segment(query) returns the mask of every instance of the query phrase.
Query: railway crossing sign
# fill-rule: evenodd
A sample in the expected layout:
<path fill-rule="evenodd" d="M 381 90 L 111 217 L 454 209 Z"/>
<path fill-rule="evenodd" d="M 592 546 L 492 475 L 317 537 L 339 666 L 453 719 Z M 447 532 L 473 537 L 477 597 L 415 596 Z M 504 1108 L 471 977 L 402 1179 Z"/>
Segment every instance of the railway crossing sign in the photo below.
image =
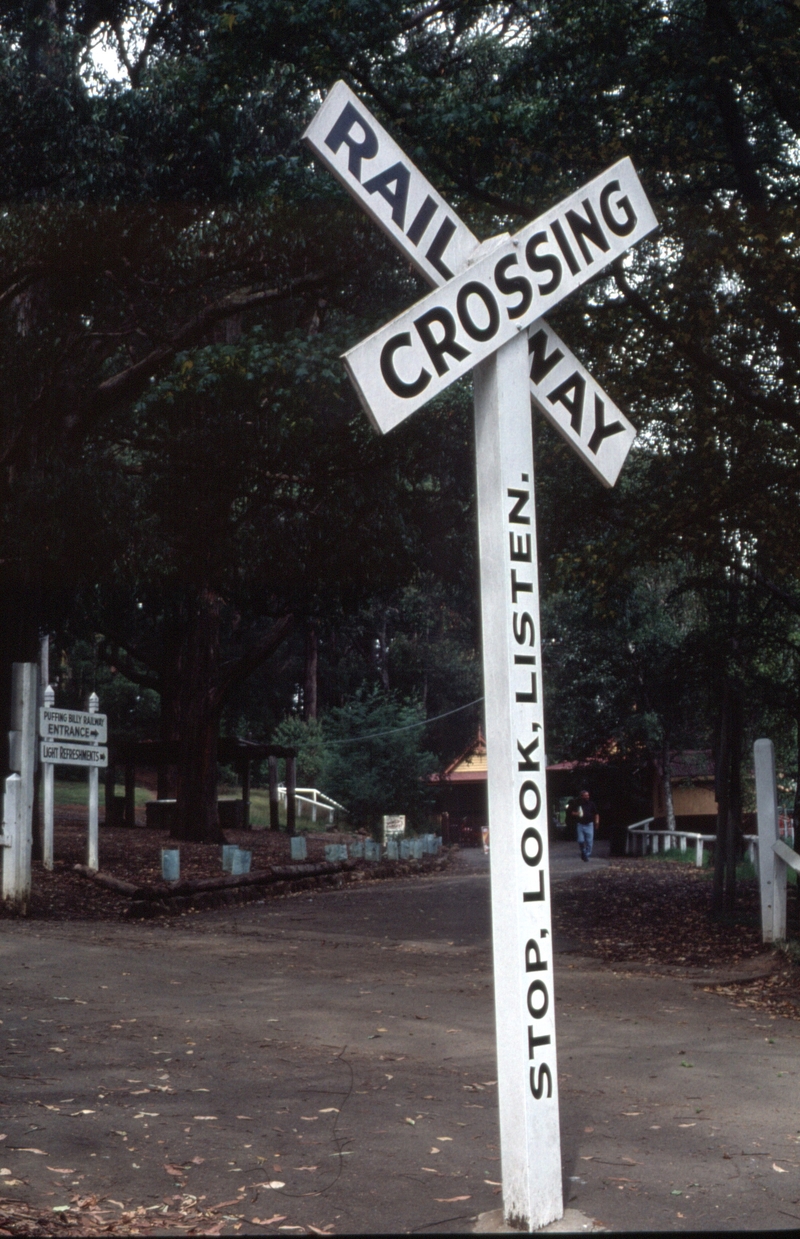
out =
<path fill-rule="evenodd" d="M 517 232 L 479 243 L 347 86 L 340 81 L 332 88 L 303 138 L 435 290 L 348 352 L 343 360 L 373 426 L 385 433 L 468 371 L 473 371 L 489 814 L 492 835 L 491 883 L 499 1110 L 504 1217 L 516 1229 L 535 1230 L 563 1216 L 553 983 L 535 504 L 530 402 L 531 397 L 603 483 L 613 486 L 635 435 L 633 427 L 540 316 L 658 226 L 632 164 L 625 158 Z"/>
<path fill-rule="evenodd" d="M 524 283 L 531 283 L 526 256 L 520 265 L 519 247 L 508 238 L 493 238 L 482 245 L 347 85 L 340 80 L 333 86 L 305 133 L 303 139 L 419 272 L 435 288 L 464 272 L 482 252 L 492 253 L 505 240 L 507 253 L 494 256 L 500 282 L 513 299 L 514 280 L 520 289 L 510 311 L 520 310 L 526 298 Z M 531 398 L 604 485 L 613 487 L 636 434 L 634 427 L 543 318 L 538 317 L 528 326 Z M 603 186 L 609 188 L 603 204 L 612 226 L 607 223 L 601 208 L 596 230 L 582 203 L 572 208 L 578 239 L 572 234 L 573 218 L 568 218 L 566 232 L 558 212 L 549 213 L 552 253 L 535 234 L 529 240 L 535 271 L 544 288 L 565 270 L 571 276 L 576 265 L 591 277 L 608 236 L 621 239 L 613 230 L 630 228 L 629 205 L 611 187 L 615 178 L 609 175 Z M 409 360 L 396 342 L 385 360 L 402 377 Z M 375 413 L 367 400 L 367 413 L 380 430 L 387 430 L 388 407 L 381 405 Z M 397 421 L 413 411 L 405 398 L 393 402 Z M 468 293 L 465 302 L 480 314 L 480 303 Z M 651 227 L 656 224 L 645 198 L 642 204 Z M 621 161 L 626 172 L 634 172 L 629 160 Z M 636 179 L 636 198 L 644 198 Z M 413 380 L 413 370 L 404 377 Z"/>

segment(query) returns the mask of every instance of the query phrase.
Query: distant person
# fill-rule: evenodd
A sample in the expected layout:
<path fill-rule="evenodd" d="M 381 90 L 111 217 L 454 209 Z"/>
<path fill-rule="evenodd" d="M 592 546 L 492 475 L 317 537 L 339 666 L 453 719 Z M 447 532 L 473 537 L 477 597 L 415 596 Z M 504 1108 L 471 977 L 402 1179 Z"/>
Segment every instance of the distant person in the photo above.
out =
<path fill-rule="evenodd" d="M 565 811 L 565 824 L 567 828 L 567 839 L 571 838 L 573 827 L 576 833 L 574 837 L 577 837 L 577 826 L 580 819 L 580 799 L 574 796 L 569 802 Z"/>
<path fill-rule="evenodd" d="M 489 853 L 489 825 L 481 825 L 481 839 L 484 855 Z"/>
<path fill-rule="evenodd" d="M 588 862 L 592 852 L 595 827 L 599 827 L 599 814 L 588 790 L 584 789 L 580 792 L 579 813 L 577 825 L 577 836 L 581 858 L 584 862 Z"/>

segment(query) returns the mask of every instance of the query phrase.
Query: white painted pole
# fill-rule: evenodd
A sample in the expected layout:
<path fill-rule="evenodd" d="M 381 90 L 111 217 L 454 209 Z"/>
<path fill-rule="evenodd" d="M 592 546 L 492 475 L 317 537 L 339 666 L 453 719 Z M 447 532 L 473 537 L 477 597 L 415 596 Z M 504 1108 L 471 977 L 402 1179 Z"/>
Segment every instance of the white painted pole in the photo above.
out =
<path fill-rule="evenodd" d="M 3 901 L 15 910 L 19 908 L 18 881 L 20 866 L 18 854 L 21 846 L 20 817 L 19 809 L 21 781 L 19 773 L 14 773 L 5 780 L 5 788 L 3 804 L 2 891 Z"/>
<path fill-rule="evenodd" d="M 494 978 L 497 1037 L 498 1089 L 504 1217 L 515 1229 L 534 1230 L 563 1216 L 555 1031 L 544 748 L 538 584 L 531 417 L 528 377 L 527 335 L 521 333 L 475 370 L 475 410 L 484 678 L 488 767 Z"/>
<path fill-rule="evenodd" d="M 754 745 L 754 752 L 759 852 L 759 879 L 762 927 L 762 941 L 767 942 L 786 939 L 786 866 L 774 855 L 773 846 L 779 837 L 777 792 L 773 743 L 768 739 L 757 739 Z"/>
<path fill-rule="evenodd" d="M 52 870 L 54 862 L 54 765 L 46 761 L 43 765 L 43 864 L 45 869 Z M 55 700 L 55 694 L 53 689 L 48 683 L 43 696 L 45 708 L 53 708 Z"/>
<path fill-rule="evenodd" d="M 10 767 L 21 775 L 17 807 L 17 831 L 15 891 L 14 900 L 17 908 L 23 915 L 26 911 L 31 889 L 31 861 L 33 834 L 33 804 L 38 694 L 38 668 L 36 663 L 13 663 L 12 668 L 12 703 L 10 745 Z"/>
<path fill-rule="evenodd" d="M 702 838 L 698 837 L 696 841 L 696 850 L 695 863 L 697 868 L 703 868 L 704 842 Z"/>
<path fill-rule="evenodd" d="M 95 871 L 99 869 L 98 813 L 99 805 L 99 771 L 97 767 L 90 767 L 88 775 L 89 785 L 89 812 L 87 850 L 87 868 Z M 88 712 L 93 714 L 99 712 L 99 700 L 96 693 L 92 693 L 89 699 Z"/>

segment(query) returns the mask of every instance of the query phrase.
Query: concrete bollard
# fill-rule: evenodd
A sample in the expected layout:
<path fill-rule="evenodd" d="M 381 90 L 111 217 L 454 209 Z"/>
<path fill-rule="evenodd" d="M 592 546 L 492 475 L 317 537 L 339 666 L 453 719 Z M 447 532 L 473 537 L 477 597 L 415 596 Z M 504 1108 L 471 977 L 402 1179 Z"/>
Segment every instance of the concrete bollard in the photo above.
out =
<path fill-rule="evenodd" d="M 365 845 L 363 840 L 353 841 L 349 846 L 349 854 L 352 859 L 362 859 L 364 856 L 364 849 Z"/>
<path fill-rule="evenodd" d="M 27 909 L 27 903 L 30 892 L 30 878 L 29 870 L 27 888 L 25 884 L 24 847 L 24 835 L 21 822 L 21 776 L 17 773 L 9 776 L 5 781 L 5 792 L 3 800 L 2 894 L 6 906 L 24 914 Z"/>
<path fill-rule="evenodd" d="M 397 860 L 399 857 L 399 850 L 398 841 L 395 839 L 388 839 L 386 845 L 386 856 L 387 860 Z"/>
<path fill-rule="evenodd" d="M 381 848 L 379 843 L 373 840 L 369 839 L 364 842 L 364 860 L 373 863 L 379 862 L 381 858 Z"/>
<path fill-rule="evenodd" d="M 330 844 L 325 846 L 325 859 L 329 862 L 338 862 L 347 859 L 348 850 L 346 844 Z"/>
<path fill-rule="evenodd" d="M 290 837 L 291 859 L 297 861 L 303 861 L 307 859 L 307 844 L 305 836 L 299 835 Z"/>
<path fill-rule="evenodd" d="M 252 852 L 247 850 L 236 848 L 235 852 L 232 858 L 231 871 L 232 875 L 241 875 L 250 873 L 251 869 L 252 856 Z"/>
<path fill-rule="evenodd" d="M 238 850 L 237 845 L 222 845 L 221 852 L 221 863 L 223 872 L 232 873 L 233 856 Z"/>
<path fill-rule="evenodd" d="M 161 865 L 162 879 L 165 881 L 178 881 L 180 877 L 180 850 L 176 848 L 161 848 Z"/>

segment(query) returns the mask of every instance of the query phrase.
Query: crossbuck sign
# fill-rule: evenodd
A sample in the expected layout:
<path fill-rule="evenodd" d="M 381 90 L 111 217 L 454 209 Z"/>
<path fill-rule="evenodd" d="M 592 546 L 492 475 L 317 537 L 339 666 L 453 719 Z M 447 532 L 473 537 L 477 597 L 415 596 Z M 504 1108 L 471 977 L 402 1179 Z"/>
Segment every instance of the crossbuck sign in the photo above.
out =
<path fill-rule="evenodd" d="M 516 233 L 479 243 L 344 82 L 335 84 L 304 135 L 307 143 L 435 290 L 350 351 L 343 358 L 366 413 L 379 431 L 388 431 L 472 369 L 474 380 L 483 652 L 490 825 L 492 829 L 491 882 L 499 1108 L 504 1216 L 514 1228 L 534 1230 L 563 1216 L 555 1035 L 536 533 L 530 398 L 606 486 L 613 486 L 635 435 L 633 427 L 541 316 L 658 226 L 631 161 L 625 158 Z"/>

